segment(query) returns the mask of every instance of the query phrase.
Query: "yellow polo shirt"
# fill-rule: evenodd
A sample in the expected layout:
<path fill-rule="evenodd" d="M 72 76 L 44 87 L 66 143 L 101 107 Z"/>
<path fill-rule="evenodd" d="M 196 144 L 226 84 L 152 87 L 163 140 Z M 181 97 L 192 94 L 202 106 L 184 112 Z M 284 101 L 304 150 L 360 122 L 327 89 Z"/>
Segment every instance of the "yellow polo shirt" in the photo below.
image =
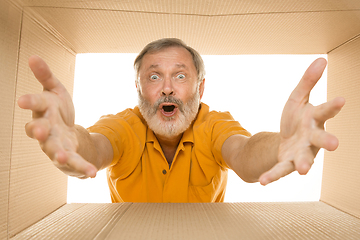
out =
<path fill-rule="evenodd" d="M 91 132 L 101 133 L 109 139 L 113 147 L 114 157 L 112 162 L 107 171 L 108 182 L 113 202 L 222 202 L 224 198 L 227 180 L 227 169 L 229 168 L 222 158 L 221 149 L 224 142 L 228 137 L 235 134 L 250 135 L 228 112 L 209 111 L 209 107 L 202 102 L 197 118 L 189 128 L 184 133 L 178 147 L 170 168 L 159 143 L 153 131 L 149 129 L 138 108 L 128 109 L 115 115 L 104 116 L 93 126 L 87 129 Z"/>

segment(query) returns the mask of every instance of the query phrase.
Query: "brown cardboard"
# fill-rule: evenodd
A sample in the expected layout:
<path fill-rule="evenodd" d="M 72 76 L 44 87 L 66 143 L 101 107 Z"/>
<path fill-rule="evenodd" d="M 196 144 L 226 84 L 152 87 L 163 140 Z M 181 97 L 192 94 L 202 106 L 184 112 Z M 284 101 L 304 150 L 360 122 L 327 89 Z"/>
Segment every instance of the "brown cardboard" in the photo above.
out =
<path fill-rule="evenodd" d="M 75 57 L 74 53 L 63 47 L 63 43 L 51 33 L 51 29 L 44 24 L 41 24 L 41 18 L 33 15 L 30 11 L 25 13 L 18 7 L 14 7 L 12 15 L 22 17 L 21 28 L 20 32 L 20 25 L 16 36 L 21 37 L 20 46 L 19 41 L 13 40 L 16 43 L 15 54 L 12 58 L 6 56 L 5 62 L 12 66 L 8 69 L 13 71 L 14 78 L 7 77 L 6 82 L 16 85 L 16 96 L 14 91 L 8 91 L 5 95 L 14 94 L 11 104 L 12 113 L 7 114 L 13 122 L 6 131 L 10 131 L 12 139 L 9 136 L 6 142 L 11 143 L 11 147 L 6 147 L 11 153 L 11 162 L 10 173 L 8 170 L 6 179 L 8 183 L 3 185 L 9 187 L 8 191 L 3 191 L 7 194 L 6 198 L 0 198 L 7 204 L 4 216 L 7 221 L 7 227 L 5 233 L 11 236 L 29 226 L 66 203 L 66 199 L 67 177 L 54 167 L 47 157 L 42 152 L 36 141 L 29 138 L 24 134 L 24 129 L 25 123 L 31 120 L 31 113 L 20 109 L 15 103 L 19 96 L 32 92 L 34 93 L 42 91 L 42 87 L 33 76 L 28 66 L 28 59 L 30 55 L 35 54 L 39 55 L 45 59 L 49 64 L 53 63 L 52 70 L 71 92 L 74 71 Z M 10 159 L 3 162 L 10 165 Z M 6 10 L 1 7 L 1 11 Z M 6 176 L 5 173 L 0 176 Z M 10 22 L 14 20 L 9 19 Z"/>
<path fill-rule="evenodd" d="M 340 211 L 322 202 L 304 202 L 302 203 L 213 203 L 188 204 L 176 203 L 130 203 L 108 204 L 68 204 L 14 237 L 13 239 L 90 239 L 103 240 L 120 239 L 194 239 L 198 240 L 203 239 L 323 239 L 360 239 L 360 219 Z"/>
<path fill-rule="evenodd" d="M 199 14 L 185 13 L 178 13 L 170 14 L 166 10 L 179 7 L 177 4 L 165 4 L 166 8 L 162 11 L 163 3 L 159 3 L 160 9 L 154 12 L 150 11 L 130 11 L 98 10 L 82 8 L 60 7 L 34 7 L 35 11 L 39 13 L 67 39 L 71 42 L 77 53 L 92 52 L 139 52 L 148 42 L 165 36 L 180 37 L 185 41 L 203 54 L 276 54 L 295 54 L 326 53 L 358 34 L 360 30 L 359 11 L 349 10 L 334 11 L 324 10 L 312 10 L 319 2 L 323 5 L 329 4 L 327 0 L 309 2 L 309 7 L 299 11 L 295 10 L 287 12 L 261 12 L 257 14 L 242 13 L 234 14 L 231 6 L 237 6 L 239 1 L 229 1 L 229 4 L 218 9 L 211 9 L 215 13 L 208 15 Z M 290 8 L 291 4 L 298 5 L 295 1 L 284 0 L 279 2 Z M 196 11 L 201 11 L 202 5 L 195 4 Z M 360 8 L 354 1 L 347 1 L 353 3 L 356 10 Z M 136 2 L 130 2 L 131 7 L 136 9 Z M 269 2 L 260 6 L 272 5 Z M 350 6 L 344 4 L 346 10 Z"/>
<path fill-rule="evenodd" d="M 193 0 L 165 1 L 158 0 L 106 1 L 2 0 L 0 4 L 0 52 L 1 100 L 0 191 L 0 239 L 92 239 L 130 238 L 135 239 L 232 239 L 241 236 L 247 239 L 299 239 L 303 238 L 324 239 L 359 239 L 360 197 L 358 191 L 360 182 L 359 175 L 358 146 L 360 142 L 357 124 L 360 120 L 359 109 L 360 39 L 360 2 L 356 0 L 285 0 L 239 1 Z M 28 57 L 33 54 L 40 55 L 50 66 L 55 75 L 62 81 L 71 93 L 72 88 L 76 54 L 86 52 L 139 52 L 144 45 L 151 41 L 163 37 L 179 37 L 203 54 L 280 54 L 329 53 L 328 97 L 343 96 L 348 100 L 345 108 L 335 119 L 328 122 L 327 129 L 339 137 L 341 145 L 337 151 L 325 154 L 323 182 L 321 201 L 313 203 L 276 203 L 192 204 L 66 204 L 66 176 L 56 169 L 41 151 L 37 143 L 25 135 L 24 126 L 31 118 L 31 112 L 19 109 L 15 102 L 22 94 L 40 92 L 42 88 L 32 75 L 27 63 Z"/>
<path fill-rule="evenodd" d="M 251 3 L 244 1 L 227 0 L 225 1 L 214 1 L 200 0 L 196 1 L 188 0 L 184 0 L 176 2 L 156 0 L 152 0 L 149 4 L 145 4 L 142 0 L 124 1 L 68 1 L 46 0 L 23 0 L 24 6 L 33 7 L 50 7 L 63 8 L 90 9 L 97 10 L 101 9 L 108 10 L 129 11 L 136 12 L 144 12 L 180 14 L 188 14 L 209 16 L 237 14 L 281 13 L 292 12 L 297 12 L 347 10 L 358 9 L 360 5 L 358 1 L 331 0 L 325 1 L 311 1 L 281 0 L 275 1 L 265 0 L 255 3 Z"/>
<path fill-rule="evenodd" d="M 8 204 L 9 200 L 9 185 L 12 139 L 12 132 L 16 85 L 16 75 L 19 44 L 22 14 L 17 8 L 16 6 L 6 1 L 0 1 L 0 67 L 0 94 L 1 98 L 0 105 L 1 113 L 0 136 L 0 239 L 5 239 L 7 235 Z"/>
<path fill-rule="evenodd" d="M 124 203 L 120 204 L 68 204 L 31 227 L 11 239 L 31 239 L 29 238 L 38 239 L 92 239 L 96 237 L 96 235 L 103 231 L 112 220 L 117 219 L 117 216 L 121 216 L 123 212 L 127 210 L 131 203 Z"/>
<path fill-rule="evenodd" d="M 360 162 L 359 158 L 360 154 L 360 150 L 359 146 L 360 140 L 360 128 L 359 128 L 360 114 L 360 37 L 350 42 L 329 53 L 328 58 L 329 62 L 328 79 L 328 100 L 332 99 L 337 96 L 343 96 L 346 100 L 346 104 L 340 115 L 327 123 L 327 129 L 338 137 L 340 142 L 339 148 L 333 153 L 325 153 L 325 157 L 321 197 L 321 200 L 333 206 L 360 218 L 360 191 Z"/>

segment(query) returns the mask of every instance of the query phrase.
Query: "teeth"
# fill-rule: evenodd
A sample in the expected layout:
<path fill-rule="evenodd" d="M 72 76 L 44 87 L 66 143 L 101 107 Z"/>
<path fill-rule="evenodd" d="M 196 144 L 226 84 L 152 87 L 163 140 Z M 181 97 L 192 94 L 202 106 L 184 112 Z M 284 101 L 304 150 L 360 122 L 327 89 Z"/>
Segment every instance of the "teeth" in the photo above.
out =
<path fill-rule="evenodd" d="M 167 112 L 172 112 L 174 110 L 175 106 L 174 105 L 171 105 L 167 106 L 163 106 L 164 111 Z"/>

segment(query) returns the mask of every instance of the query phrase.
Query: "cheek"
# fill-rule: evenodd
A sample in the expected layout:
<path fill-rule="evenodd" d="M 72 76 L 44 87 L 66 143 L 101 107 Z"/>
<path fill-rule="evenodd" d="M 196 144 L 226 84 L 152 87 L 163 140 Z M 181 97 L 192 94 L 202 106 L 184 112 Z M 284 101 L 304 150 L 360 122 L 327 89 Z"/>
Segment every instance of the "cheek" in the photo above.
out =
<path fill-rule="evenodd" d="M 184 96 L 185 96 L 187 100 L 192 99 L 194 95 L 195 95 L 197 90 L 196 86 L 190 86 L 186 89 L 185 89 L 183 97 Z"/>
<path fill-rule="evenodd" d="M 148 101 L 152 103 L 156 101 L 158 97 L 158 91 L 155 86 L 146 85 L 145 83 L 145 85 L 141 85 L 140 92 L 143 97 Z"/>

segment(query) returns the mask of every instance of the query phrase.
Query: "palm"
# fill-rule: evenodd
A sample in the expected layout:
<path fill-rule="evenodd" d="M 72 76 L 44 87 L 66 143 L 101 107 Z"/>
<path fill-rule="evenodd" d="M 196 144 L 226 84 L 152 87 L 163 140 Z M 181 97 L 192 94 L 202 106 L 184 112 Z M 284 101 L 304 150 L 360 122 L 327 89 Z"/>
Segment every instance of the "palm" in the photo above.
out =
<path fill-rule="evenodd" d="M 40 94 L 31 94 L 25 95 L 19 98 L 18 103 L 21 108 L 33 110 L 33 120 L 27 124 L 25 128 L 28 136 L 38 140 L 42 149 L 54 162 L 58 168 L 68 174 L 79 176 L 78 172 L 82 173 L 80 177 L 84 175 L 84 171 L 90 164 L 86 161 L 76 152 L 79 145 L 74 124 L 74 118 L 75 116 L 73 103 L 70 95 L 58 79 L 54 76 L 45 62 L 37 56 L 34 56 L 29 59 L 29 65 L 35 76 L 44 87 L 44 91 Z M 96 173 L 96 168 L 91 165 L 92 171 Z"/>
<path fill-rule="evenodd" d="M 271 169 L 260 177 L 260 183 L 265 184 L 274 181 L 296 170 L 301 174 L 306 174 L 309 170 L 317 153 L 320 148 L 324 148 L 331 151 L 336 149 L 338 145 L 338 141 L 336 137 L 328 133 L 324 129 L 324 124 L 326 120 L 335 116 L 340 110 L 344 104 L 344 99 L 338 98 L 315 107 L 309 103 L 309 98 L 310 92 L 320 78 L 326 66 L 326 59 L 317 59 L 307 70 L 299 83 L 290 96 L 284 108 L 281 120 L 280 133 L 281 138 L 278 155 L 278 163 Z"/>
<path fill-rule="evenodd" d="M 281 129 L 280 133 L 281 139 L 279 150 L 278 158 L 280 162 L 291 162 L 300 173 L 304 174 L 308 171 L 319 148 L 314 146 L 312 142 L 311 143 L 312 136 L 319 126 L 313 118 L 313 112 L 316 108 L 307 102 L 297 102 L 289 99 L 284 109 L 281 122 Z M 303 164 L 300 167 L 299 164 Z"/>

